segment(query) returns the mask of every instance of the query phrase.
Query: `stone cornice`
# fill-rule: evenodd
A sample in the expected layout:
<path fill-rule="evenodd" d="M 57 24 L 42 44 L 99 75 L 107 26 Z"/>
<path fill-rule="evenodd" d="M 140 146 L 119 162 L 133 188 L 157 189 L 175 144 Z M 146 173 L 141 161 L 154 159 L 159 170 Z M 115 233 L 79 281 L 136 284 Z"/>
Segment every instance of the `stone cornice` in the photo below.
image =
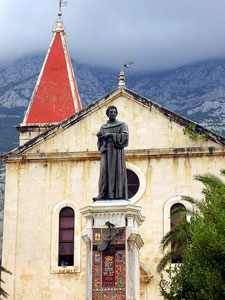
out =
<path fill-rule="evenodd" d="M 91 240 L 89 236 L 87 229 L 86 231 L 81 234 L 81 236 L 86 245 L 87 248 L 90 252 L 91 250 Z"/>
<path fill-rule="evenodd" d="M 140 249 L 144 244 L 143 240 L 141 236 L 138 232 L 133 231 L 133 232 L 131 231 L 129 235 L 127 240 L 128 244 L 128 248 L 133 250 L 135 243 L 138 248 L 140 251 Z"/>
<path fill-rule="evenodd" d="M 92 215 L 96 213 L 115 212 L 122 212 L 128 214 L 136 215 L 139 216 L 141 210 L 141 206 L 134 205 L 128 201 L 124 200 L 101 200 L 103 201 L 98 201 L 94 202 L 90 205 L 82 208 L 80 211 L 85 217 L 94 216 Z"/>
<path fill-rule="evenodd" d="M 165 158 L 188 157 L 216 156 L 225 156 L 225 147 L 190 147 L 188 148 L 164 148 L 146 149 L 126 150 L 126 158 L 128 161 L 134 158 L 142 159 L 157 158 Z M 69 160 L 73 161 L 96 160 L 100 160 L 100 153 L 97 151 L 84 151 L 82 152 L 59 152 L 37 153 L 27 153 L 12 155 L 1 155 L 2 160 L 8 163 L 24 161 L 45 161 L 62 160 L 66 161 Z"/>
<path fill-rule="evenodd" d="M 125 226 L 135 228 L 140 226 L 143 222 L 145 218 L 141 213 L 141 207 L 133 204 L 129 201 L 123 200 L 103 200 L 101 201 L 97 201 L 88 206 L 84 207 L 80 210 L 81 214 L 85 217 L 86 220 L 90 220 L 90 223 L 87 225 L 91 224 L 93 219 L 95 219 L 95 226 L 105 226 L 105 222 L 108 221 L 112 222 L 118 227 L 123 227 Z M 125 217 L 127 220 L 127 224 L 126 226 Z"/>

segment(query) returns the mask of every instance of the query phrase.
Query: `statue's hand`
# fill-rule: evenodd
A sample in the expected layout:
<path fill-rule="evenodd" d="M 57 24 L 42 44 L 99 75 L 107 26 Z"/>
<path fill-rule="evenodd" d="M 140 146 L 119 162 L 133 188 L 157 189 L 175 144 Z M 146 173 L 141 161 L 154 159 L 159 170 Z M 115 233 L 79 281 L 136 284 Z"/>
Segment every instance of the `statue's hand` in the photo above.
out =
<path fill-rule="evenodd" d="M 107 139 L 112 137 L 113 136 L 112 133 L 107 133 L 104 135 L 104 139 Z"/>
<path fill-rule="evenodd" d="M 98 136 L 99 138 L 103 136 L 102 132 L 98 132 L 97 134 L 97 138 Z"/>

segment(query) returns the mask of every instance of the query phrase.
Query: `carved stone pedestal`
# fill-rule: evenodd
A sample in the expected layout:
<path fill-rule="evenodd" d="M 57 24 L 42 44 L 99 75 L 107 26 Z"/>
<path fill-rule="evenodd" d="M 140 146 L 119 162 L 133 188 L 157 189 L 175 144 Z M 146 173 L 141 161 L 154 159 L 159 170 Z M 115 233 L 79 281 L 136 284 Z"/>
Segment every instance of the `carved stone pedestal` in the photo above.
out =
<path fill-rule="evenodd" d="M 129 201 L 121 200 L 106 201 L 97 201 L 90 205 L 81 209 L 81 213 L 85 217 L 87 224 L 86 230 L 82 233 L 82 237 L 85 242 L 87 247 L 86 278 L 86 300 L 140 300 L 140 279 L 139 256 L 139 250 L 144 244 L 139 232 L 139 228 L 145 218 L 141 215 L 141 207 L 131 204 Z"/>

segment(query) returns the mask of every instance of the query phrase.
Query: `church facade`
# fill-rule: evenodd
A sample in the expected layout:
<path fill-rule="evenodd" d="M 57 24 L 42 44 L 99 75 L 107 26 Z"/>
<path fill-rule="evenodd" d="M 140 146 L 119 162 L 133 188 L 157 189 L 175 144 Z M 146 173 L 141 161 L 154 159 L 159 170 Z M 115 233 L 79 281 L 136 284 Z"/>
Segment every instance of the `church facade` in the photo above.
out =
<path fill-rule="evenodd" d="M 127 168 L 138 177 L 138 190 L 130 199 L 131 202 L 141 207 L 142 214 L 145 218 L 140 230 L 144 245 L 140 252 L 141 286 L 142 299 L 160 299 L 157 285 L 159 277 L 156 271 L 156 267 L 162 255 L 160 248 L 160 241 L 165 233 L 170 229 L 170 208 L 177 203 L 183 203 L 180 195 L 189 195 L 201 198 L 201 184 L 194 181 L 194 175 L 211 172 L 217 175 L 224 166 L 224 139 L 202 128 L 202 132 L 207 132 L 209 140 L 192 141 L 188 135 L 184 135 L 183 128 L 188 125 L 189 121 L 130 91 L 124 87 L 120 87 L 111 93 L 34 138 L 27 143 L 22 145 L 5 156 L 6 168 L 6 184 L 3 251 L 3 265 L 11 271 L 13 275 L 5 275 L 6 289 L 10 295 L 9 299 L 85 299 L 86 254 L 85 245 L 81 238 L 81 234 L 85 229 L 85 223 L 79 210 L 92 203 L 92 199 L 98 192 L 98 180 L 100 157 L 96 143 L 96 135 L 100 124 L 104 123 L 106 119 L 105 111 L 108 106 L 114 104 L 118 109 L 119 113 L 118 118 L 128 123 L 130 138 L 126 153 Z M 59 264 L 60 230 L 60 213 L 65 206 L 71 208 L 74 213 L 74 240 L 73 265 L 63 266 Z"/>
<path fill-rule="evenodd" d="M 192 122 L 141 96 L 127 89 L 124 77 L 121 72 L 118 88 L 83 109 L 78 110 L 61 121 L 52 121 L 50 127 L 42 125 L 46 122 L 26 123 L 30 116 L 28 111 L 26 122 L 19 129 L 22 141 L 19 147 L 4 155 L 6 172 L 3 249 L 3 264 L 13 275 L 3 274 L 4 288 L 9 294 L 9 300 L 54 300 L 65 299 L 86 300 L 86 246 L 82 238 L 87 225 L 81 213 L 82 209 L 93 202 L 92 198 L 98 194 L 98 182 L 100 163 L 100 154 L 97 148 L 97 133 L 100 126 L 108 120 L 105 113 L 108 106 L 115 105 L 118 110 L 118 119 L 125 122 L 129 129 L 129 144 L 125 151 L 128 182 L 129 202 L 139 207 L 145 220 L 139 229 L 144 244 L 140 250 L 139 260 L 140 280 L 140 300 L 160 299 L 158 284 L 160 277 L 155 268 L 163 255 L 160 245 L 161 238 L 170 230 L 170 211 L 174 204 L 189 205 L 181 199 L 182 194 L 201 198 L 201 184 L 193 179 L 195 175 L 209 172 L 219 175 L 221 169 L 225 167 L 225 138 L 214 133 L 196 124 L 196 134 L 205 137 L 194 141 L 184 131 Z"/>

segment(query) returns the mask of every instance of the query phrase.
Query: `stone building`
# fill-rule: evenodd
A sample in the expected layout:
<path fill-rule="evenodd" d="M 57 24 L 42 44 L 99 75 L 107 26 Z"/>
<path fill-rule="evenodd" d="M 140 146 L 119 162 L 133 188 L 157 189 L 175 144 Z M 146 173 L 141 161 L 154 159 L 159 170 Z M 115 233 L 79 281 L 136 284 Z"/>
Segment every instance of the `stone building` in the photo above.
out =
<path fill-rule="evenodd" d="M 106 122 L 105 110 L 110 105 L 115 105 L 119 110 L 118 119 L 127 122 L 129 129 L 129 145 L 126 149 L 126 158 L 128 174 L 128 186 L 130 202 L 139 206 L 145 219 L 141 226 L 140 231 L 144 244 L 140 251 L 139 265 L 140 271 L 140 294 L 142 300 L 161 299 L 158 288 L 159 276 L 156 271 L 156 267 L 163 254 L 160 249 L 160 241 L 165 233 L 170 229 L 170 209 L 177 203 L 188 205 L 180 199 L 182 194 L 201 198 L 201 183 L 194 181 L 194 175 L 210 172 L 219 175 L 221 169 L 225 167 L 225 138 L 214 133 L 196 124 L 196 135 L 206 134 L 207 138 L 194 141 L 184 131 L 192 122 L 145 98 L 127 89 L 125 85 L 124 72 L 120 74 L 118 88 L 81 110 L 79 97 L 64 38 L 64 28 L 61 20 L 59 20 L 54 31 L 52 42 L 23 123 L 18 128 L 20 135 L 20 146 L 4 155 L 6 170 L 3 251 L 3 265 L 12 272 L 12 275 L 4 274 L 5 288 L 9 294 L 9 300 L 31 300 L 86 299 L 85 293 L 86 263 L 86 247 L 80 235 L 85 231 L 86 223 L 79 210 L 92 203 L 92 198 L 98 194 L 98 179 L 100 160 L 100 154 L 97 150 L 96 135 L 101 124 Z M 62 95 L 58 95 L 57 84 L 65 83 L 63 96 L 65 100 L 60 102 Z M 57 69 L 54 63 L 62 61 L 61 65 L 53 77 L 57 81 L 52 83 L 51 74 Z M 64 114 L 69 105 L 65 101 L 70 101 L 71 108 Z M 63 74 L 64 81 L 57 80 Z M 48 87 L 49 81 L 54 88 Z M 52 100 L 55 104 L 51 106 Z"/>

